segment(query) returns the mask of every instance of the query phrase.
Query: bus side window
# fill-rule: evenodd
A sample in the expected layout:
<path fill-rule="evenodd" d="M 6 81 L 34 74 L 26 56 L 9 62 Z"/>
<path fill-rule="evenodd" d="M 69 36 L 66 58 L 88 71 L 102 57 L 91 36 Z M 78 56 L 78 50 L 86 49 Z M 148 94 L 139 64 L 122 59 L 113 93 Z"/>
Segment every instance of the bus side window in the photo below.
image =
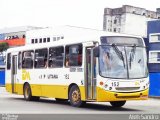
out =
<path fill-rule="evenodd" d="M 59 67 L 63 67 L 63 61 L 64 51 L 64 47 L 62 46 L 58 47 L 53 47 L 49 49 L 49 67 L 54 68 Z"/>
<path fill-rule="evenodd" d="M 7 70 L 10 70 L 11 66 L 11 53 L 8 53 L 7 56 Z"/>
<path fill-rule="evenodd" d="M 23 53 L 19 52 L 18 57 L 18 68 L 21 69 L 22 67 L 22 54 Z"/>
<path fill-rule="evenodd" d="M 66 65 L 65 63 L 66 67 L 69 66 L 81 66 L 82 64 L 82 44 L 77 44 L 79 45 L 74 45 L 66 46 L 65 50 L 66 52 L 65 61 Z"/>
<path fill-rule="evenodd" d="M 35 50 L 35 54 L 34 67 L 37 68 L 47 68 L 47 65 L 48 61 L 47 63 L 48 53 L 48 49 L 46 48 L 42 49 L 39 49 Z"/>
<path fill-rule="evenodd" d="M 32 51 L 25 51 L 24 53 L 23 51 L 22 64 L 22 68 L 33 68 L 33 58 L 34 52 Z"/>

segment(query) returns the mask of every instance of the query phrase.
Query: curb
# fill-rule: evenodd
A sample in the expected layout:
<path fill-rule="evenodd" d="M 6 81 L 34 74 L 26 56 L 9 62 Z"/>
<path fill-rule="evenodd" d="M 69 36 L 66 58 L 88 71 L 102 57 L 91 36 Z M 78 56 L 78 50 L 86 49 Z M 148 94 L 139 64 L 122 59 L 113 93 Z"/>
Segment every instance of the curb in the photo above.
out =
<path fill-rule="evenodd" d="M 149 96 L 149 98 L 156 99 L 160 99 L 160 96 Z"/>

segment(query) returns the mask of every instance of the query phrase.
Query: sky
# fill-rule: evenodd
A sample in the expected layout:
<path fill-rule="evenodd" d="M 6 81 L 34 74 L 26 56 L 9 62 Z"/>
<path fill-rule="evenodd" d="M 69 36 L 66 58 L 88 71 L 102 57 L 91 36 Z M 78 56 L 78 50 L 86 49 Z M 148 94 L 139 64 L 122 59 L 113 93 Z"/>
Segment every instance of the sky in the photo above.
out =
<path fill-rule="evenodd" d="M 105 7 L 114 8 L 120 7 L 123 5 L 130 5 L 138 7 L 145 8 L 148 10 L 156 11 L 156 8 L 160 7 L 160 0 L 0 0 L 0 29 L 11 27 L 22 26 L 30 26 L 47 27 L 58 26 L 67 25 L 83 27 L 89 28 L 98 29 L 102 30 L 103 26 L 103 17 L 104 9 Z"/>

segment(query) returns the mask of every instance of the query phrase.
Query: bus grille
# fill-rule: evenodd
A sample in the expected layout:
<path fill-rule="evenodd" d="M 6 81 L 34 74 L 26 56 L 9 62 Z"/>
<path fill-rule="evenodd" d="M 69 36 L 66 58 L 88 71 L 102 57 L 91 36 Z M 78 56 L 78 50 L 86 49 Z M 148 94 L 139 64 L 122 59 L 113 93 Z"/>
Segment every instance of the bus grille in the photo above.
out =
<path fill-rule="evenodd" d="M 121 91 L 132 91 L 139 90 L 141 88 L 139 87 L 117 87 L 114 89 Z"/>

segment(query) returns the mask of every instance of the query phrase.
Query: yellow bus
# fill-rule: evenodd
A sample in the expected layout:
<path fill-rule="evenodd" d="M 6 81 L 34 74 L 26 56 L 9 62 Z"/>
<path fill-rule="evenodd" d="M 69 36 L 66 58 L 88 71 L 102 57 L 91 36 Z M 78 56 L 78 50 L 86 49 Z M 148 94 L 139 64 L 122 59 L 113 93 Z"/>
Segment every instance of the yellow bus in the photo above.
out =
<path fill-rule="evenodd" d="M 148 98 L 149 82 L 146 51 L 145 45 L 143 39 L 140 37 L 130 35 L 114 33 L 110 33 L 101 31 L 84 29 L 80 28 L 75 28 L 69 32 L 65 30 L 62 32 L 56 33 L 54 29 L 45 29 L 30 31 L 26 35 L 26 40 L 31 42 L 25 46 L 8 49 L 6 55 L 7 55 L 6 74 L 6 90 L 11 93 L 22 95 L 24 95 L 25 100 L 29 101 L 34 100 L 38 100 L 42 97 L 47 97 L 54 98 L 58 101 L 69 101 L 72 106 L 78 107 L 87 102 L 109 102 L 114 107 L 120 107 L 124 105 L 127 100 L 145 100 Z M 62 36 L 55 40 L 55 34 Z M 77 31 L 80 29 L 80 32 Z"/>

